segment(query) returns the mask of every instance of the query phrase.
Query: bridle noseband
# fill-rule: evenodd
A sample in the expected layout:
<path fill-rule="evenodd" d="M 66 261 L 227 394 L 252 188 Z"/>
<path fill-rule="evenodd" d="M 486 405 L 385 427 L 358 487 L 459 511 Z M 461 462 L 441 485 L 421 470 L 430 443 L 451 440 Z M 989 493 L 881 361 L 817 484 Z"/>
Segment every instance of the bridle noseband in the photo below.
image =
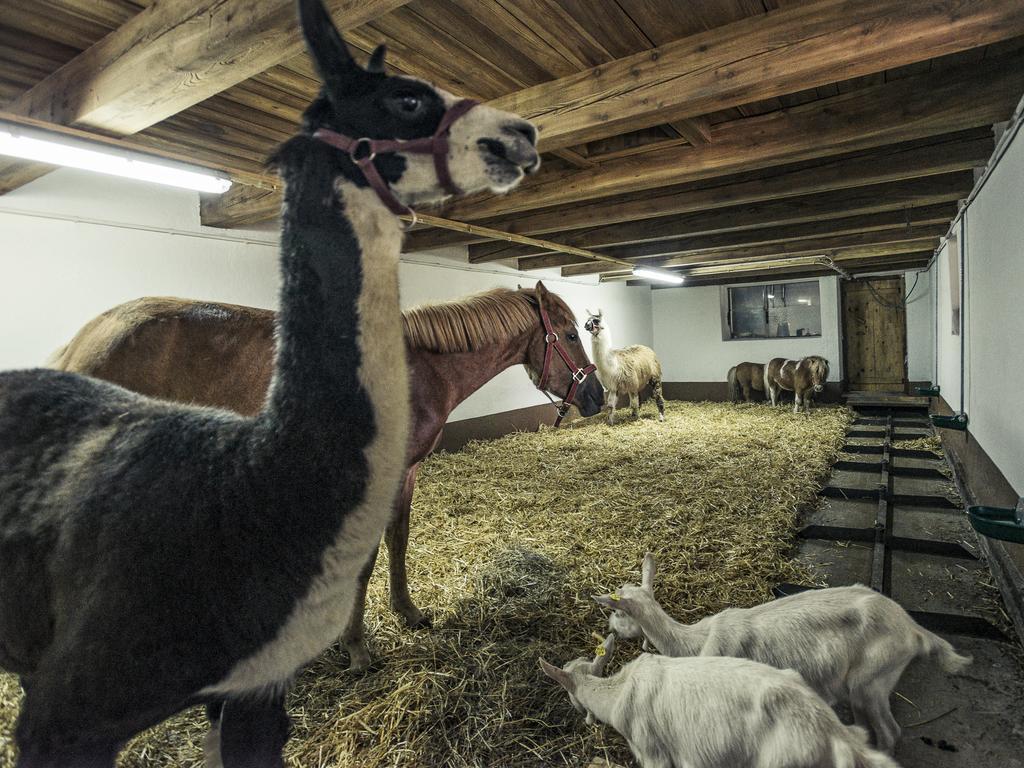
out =
<path fill-rule="evenodd" d="M 592 373 L 596 370 L 596 365 L 592 363 L 582 368 L 578 367 L 571 356 L 561 343 L 558 335 L 554 330 L 547 312 L 542 303 L 537 302 L 543 328 L 545 332 L 545 354 L 542 372 L 536 387 L 543 392 L 554 404 L 554 400 L 547 391 L 547 386 L 553 354 L 556 351 L 572 374 L 572 382 L 562 402 L 557 407 L 557 416 L 553 426 L 557 428 L 567 414 L 580 384 Z"/>
<path fill-rule="evenodd" d="M 457 196 L 463 192 L 454 182 L 451 176 L 448 160 L 450 128 L 452 124 L 480 103 L 476 100 L 464 99 L 455 103 L 446 111 L 432 136 L 409 140 L 387 139 L 353 138 L 325 128 L 320 128 L 313 133 L 313 137 L 347 153 L 352 161 L 360 170 L 367 181 L 387 208 L 396 215 L 411 215 L 415 219 L 415 212 L 397 199 L 373 162 L 378 154 L 399 152 L 404 153 L 429 154 L 433 156 L 435 170 L 439 182 L 446 192 Z"/>

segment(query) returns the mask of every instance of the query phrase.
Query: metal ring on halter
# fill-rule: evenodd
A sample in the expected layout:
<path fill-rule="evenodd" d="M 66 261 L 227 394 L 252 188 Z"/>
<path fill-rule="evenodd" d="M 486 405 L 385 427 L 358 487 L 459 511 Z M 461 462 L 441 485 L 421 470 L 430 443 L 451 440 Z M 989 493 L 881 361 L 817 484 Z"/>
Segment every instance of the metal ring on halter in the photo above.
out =
<path fill-rule="evenodd" d="M 355 140 L 349 152 L 351 158 L 355 163 L 359 164 L 372 162 L 376 158 L 376 153 L 373 149 L 373 140 L 367 137 L 363 137 Z M 357 153 L 360 147 L 365 142 L 369 154 L 364 158 L 357 157 Z"/>
<path fill-rule="evenodd" d="M 545 335 L 545 342 L 549 344 L 553 343 L 558 341 L 558 334 L 554 332 L 550 332 Z"/>

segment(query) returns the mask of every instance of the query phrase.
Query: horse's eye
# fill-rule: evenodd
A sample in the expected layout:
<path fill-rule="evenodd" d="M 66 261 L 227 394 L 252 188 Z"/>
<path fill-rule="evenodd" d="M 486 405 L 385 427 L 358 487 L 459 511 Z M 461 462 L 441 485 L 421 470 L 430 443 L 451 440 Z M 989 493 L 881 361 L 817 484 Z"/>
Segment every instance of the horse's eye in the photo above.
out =
<path fill-rule="evenodd" d="M 575 332 L 571 332 L 567 334 L 567 339 L 570 341 L 576 341 L 578 340 L 578 336 Z"/>

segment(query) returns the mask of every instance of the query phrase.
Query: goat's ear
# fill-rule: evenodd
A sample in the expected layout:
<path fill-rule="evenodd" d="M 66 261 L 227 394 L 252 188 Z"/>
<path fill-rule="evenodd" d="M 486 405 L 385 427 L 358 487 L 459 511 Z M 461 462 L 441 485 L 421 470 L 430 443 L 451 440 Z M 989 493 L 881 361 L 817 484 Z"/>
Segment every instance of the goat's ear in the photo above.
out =
<path fill-rule="evenodd" d="M 574 692 L 576 686 L 570 674 L 559 668 L 552 665 L 542 658 L 540 658 L 539 663 L 544 674 L 557 682 L 570 693 Z"/>
<path fill-rule="evenodd" d="M 387 50 L 386 44 L 380 44 L 374 50 L 367 64 L 366 71 L 372 73 L 385 74 L 385 61 Z"/>
<path fill-rule="evenodd" d="M 654 580 L 657 566 L 656 559 L 652 552 L 647 552 L 642 562 L 641 577 L 641 582 L 642 586 L 648 589 L 653 589 Z"/>
<path fill-rule="evenodd" d="M 602 676 L 605 668 L 616 648 L 616 633 L 611 631 L 601 644 L 600 648 L 604 651 L 596 656 L 591 666 L 592 674 L 596 676 Z"/>
<path fill-rule="evenodd" d="M 605 595 L 592 595 L 592 599 L 599 604 L 612 610 L 619 610 L 631 615 L 635 606 L 633 600 L 629 598 L 621 596 L 615 593 Z"/>

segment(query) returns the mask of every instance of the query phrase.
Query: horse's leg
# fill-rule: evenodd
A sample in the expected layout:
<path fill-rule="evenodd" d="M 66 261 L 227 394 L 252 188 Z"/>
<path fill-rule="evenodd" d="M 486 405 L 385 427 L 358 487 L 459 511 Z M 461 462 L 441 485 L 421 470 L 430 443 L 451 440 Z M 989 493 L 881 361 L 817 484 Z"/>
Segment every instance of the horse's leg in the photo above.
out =
<path fill-rule="evenodd" d="M 770 401 L 772 407 L 775 407 L 777 403 L 777 391 L 776 386 L 772 383 L 767 383 L 767 388 Z"/>
<path fill-rule="evenodd" d="M 350 619 L 341 640 L 349 655 L 349 671 L 358 672 L 364 670 L 371 664 L 371 658 L 366 645 L 364 619 L 367 587 L 374 568 L 379 551 L 379 544 L 373 551 L 359 574 Z"/>
<path fill-rule="evenodd" d="M 640 407 L 639 398 L 639 392 L 633 392 L 629 394 L 631 414 L 634 419 L 638 419 Z"/>
<path fill-rule="evenodd" d="M 397 504 L 396 513 L 385 534 L 389 557 L 390 601 L 392 609 L 400 615 L 411 628 L 426 628 L 431 626 L 430 620 L 414 603 L 409 593 L 408 586 L 406 557 L 408 548 L 409 526 L 412 500 L 419 463 L 408 468 Z"/>
<path fill-rule="evenodd" d="M 751 402 L 751 385 L 746 382 L 742 382 L 742 389 L 744 401 L 748 403 Z"/>
<path fill-rule="evenodd" d="M 291 724 L 285 708 L 285 694 L 280 692 L 267 697 L 249 696 L 225 701 L 219 721 L 220 739 L 220 757 L 224 768 L 284 768 L 283 749 L 290 736 Z"/>
<path fill-rule="evenodd" d="M 799 414 L 802 397 L 802 391 L 794 387 L 794 405 L 793 414 Z"/>
<path fill-rule="evenodd" d="M 608 421 L 609 425 L 614 425 L 615 421 L 615 413 L 616 411 L 618 394 L 616 390 L 609 389 L 607 395 L 609 406 L 609 414 Z"/>
<path fill-rule="evenodd" d="M 663 395 L 662 379 L 655 379 L 653 386 L 653 394 L 659 413 L 658 418 L 660 422 L 665 420 L 665 401 Z"/>

